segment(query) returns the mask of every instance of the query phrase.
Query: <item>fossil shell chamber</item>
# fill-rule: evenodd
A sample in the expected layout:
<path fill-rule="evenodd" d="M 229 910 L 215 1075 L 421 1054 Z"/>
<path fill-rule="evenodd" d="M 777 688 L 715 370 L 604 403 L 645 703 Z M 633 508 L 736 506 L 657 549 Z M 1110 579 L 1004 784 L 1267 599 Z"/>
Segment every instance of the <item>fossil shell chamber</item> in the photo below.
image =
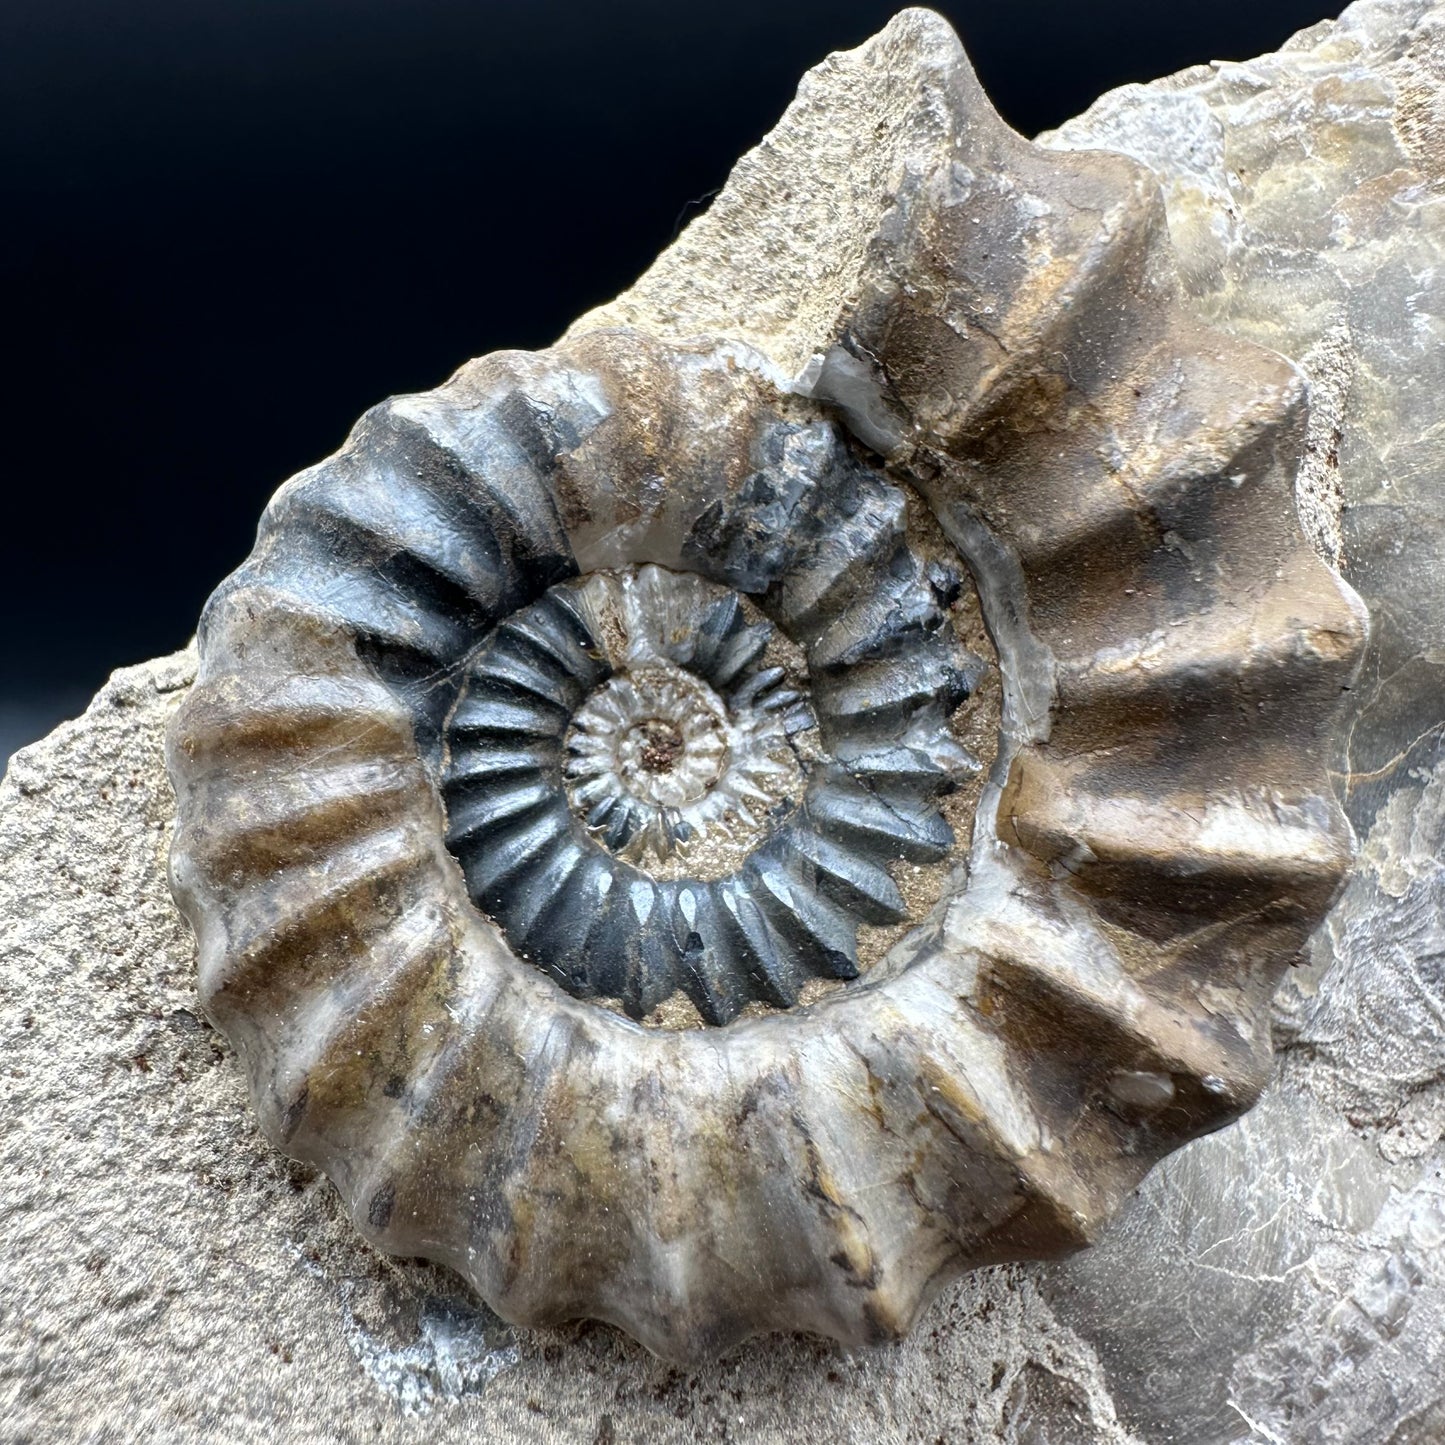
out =
<path fill-rule="evenodd" d="M 1302 537 L 1292 501 L 1308 396 L 1288 361 L 1199 327 L 1178 309 L 1161 205 L 1144 173 L 1118 156 L 1039 152 L 992 115 L 961 55 L 940 86 L 948 163 L 904 170 L 849 301 L 801 375 L 736 336 L 663 337 L 626 324 L 584 328 L 548 351 L 485 356 L 433 392 L 392 399 L 365 415 L 340 452 L 285 484 L 265 512 L 254 553 L 207 604 L 200 674 L 169 739 L 179 811 L 171 874 L 198 941 L 202 1003 L 243 1059 L 262 1126 L 282 1150 L 327 1172 L 361 1231 L 381 1249 L 445 1262 L 513 1322 L 604 1318 L 669 1359 L 696 1360 L 765 1329 L 810 1330 L 853 1343 L 896 1335 L 959 1269 L 1082 1247 L 1159 1156 L 1247 1109 L 1271 1067 L 1267 1001 L 1335 892 L 1353 844 L 1327 783 L 1332 717 L 1364 637 L 1360 605 Z"/>

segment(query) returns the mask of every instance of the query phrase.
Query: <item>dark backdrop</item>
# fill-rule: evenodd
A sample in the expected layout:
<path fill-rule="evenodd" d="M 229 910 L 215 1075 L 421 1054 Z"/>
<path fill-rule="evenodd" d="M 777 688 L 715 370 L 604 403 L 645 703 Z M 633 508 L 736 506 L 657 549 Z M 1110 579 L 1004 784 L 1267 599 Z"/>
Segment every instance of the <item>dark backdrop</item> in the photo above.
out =
<path fill-rule="evenodd" d="M 628 285 L 779 115 L 804 68 L 876 31 L 898 6 L 887 0 L 244 0 L 4 0 L 0 5 L 0 168 L 6 201 L 0 248 L 11 381 L 5 389 L 6 510 L 0 523 L 0 757 L 82 706 L 110 669 L 182 646 L 207 593 L 247 552 L 259 510 L 281 480 L 335 448 L 361 410 L 387 394 L 433 386 L 473 354 L 551 342 L 574 315 Z M 1241 58 L 1269 50 L 1319 16 L 1320 0 L 976 0 L 944 5 L 1004 117 L 1025 134 L 1059 123 L 1107 88 L 1213 58 Z"/>

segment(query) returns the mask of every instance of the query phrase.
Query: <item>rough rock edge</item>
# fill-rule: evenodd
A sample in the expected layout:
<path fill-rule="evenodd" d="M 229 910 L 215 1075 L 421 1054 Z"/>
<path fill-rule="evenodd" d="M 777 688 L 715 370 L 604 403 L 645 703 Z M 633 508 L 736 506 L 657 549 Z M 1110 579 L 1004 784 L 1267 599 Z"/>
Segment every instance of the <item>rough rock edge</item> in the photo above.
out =
<path fill-rule="evenodd" d="M 820 347 L 832 343 L 839 318 L 857 294 L 860 275 L 882 218 L 895 202 L 906 156 L 915 159 L 948 141 L 952 123 L 943 102 L 957 42 L 951 26 L 933 11 L 914 7 L 901 12 L 881 31 L 854 50 L 833 53 L 803 77 L 795 97 L 769 135 L 737 161 L 722 191 L 626 292 L 573 322 L 568 337 L 605 326 L 630 326 L 669 341 L 710 333 L 742 341 L 765 353 L 787 376 L 798 376 Z M 818 179 L 808 194 L 795 194 L 790 180 L 801 171 Z"/>

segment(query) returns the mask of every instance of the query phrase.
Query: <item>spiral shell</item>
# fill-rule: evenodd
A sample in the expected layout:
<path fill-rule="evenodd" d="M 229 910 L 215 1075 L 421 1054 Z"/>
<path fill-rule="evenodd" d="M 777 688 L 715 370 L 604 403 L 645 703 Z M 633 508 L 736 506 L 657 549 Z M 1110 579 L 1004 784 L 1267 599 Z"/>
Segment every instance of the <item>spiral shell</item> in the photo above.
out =
<path fill-rule="evenodd" d="M 1007 131 L 983 102 L 961 57 L 944 90 L 956 136 L 950 164 L 904 175 L 861 287 L 812 367 L 792 380 L 756 349 L 723 336 L 671 342 L 628 327 L 588 329 L 546 352 L 484 357 L 432 393 L 393 399 L 365 415 L 340 453 L 285 485 L 266 511 L 254 553 L 206 607 L 199 676 L 170 737 L 179 810 L 172 880 L 199 942 L 202 1002 L 245 1061 L 261 1122 L 281 1149 L 328 1172 L 361 1230 L 383 1250 L 444 1261 L 514 1322 L 609 1319 L 670 1359 L 697 1359 L 763 1329 L 804 1329 L 853 1343 L 902 1333 L 933 1290 L 964 1267 L 1079 1248 L 1160 1155 L 1246 1109 L 1269 1072 L 1269 993 L 1335 893 L 1352 845 L 1325 778 L 1332 717 L 1364 636 L 1360 605 L 1301 538 L 1291 499 L 1307 399 L 1289 363 L 1190 323 L 1177 308 L 1159 197 L 1120 157 L 1040 152 Z M 946 801 L 980 766 L 960 739 L 990 662 L 959 640 L 971 578 L 1003 684 L 1003 716 L 969 833 L 950 824 Z M 910 869 L 935 880 L 921 902 L 902 886 Z M 865 959 L 858 940 L 881 930 L 891 947 Z"/>
<path fill-rule="evenodd" d="M 647 1016 L 682 988 L 708 1024 L 728 1023 L 751 1001 L 791 1008 L 810 976 L 856 978 L 856 927 L 901 922 L 907 910 L 887 867 L 900 858 L 933 863 L 949 855 L 955 839 L 932 799 L 975 764 L 945 726 L 983 666 L 959 647 L 939 593 L 957 589 L 957 574 L 932 581 L 907 544 L 902 493 L 856 466 L 831 428 L 782 423 L 773 447 L 809 470 L 756 472 L 738 496 L 692 520 L 681 553 L 699 572 L 681 574 L 649 563 L 557 585 L 495 627 L 469 664 L 449 723 L 442 789 L 452 846 L 476 906 L 497 922 L 514 951 L 545 969 L 574 996 L 616 998 L 633 1017 Z M 773 625 L 748 619 L 747 591 L 803 650 L 811 685 L 765 663 Z M 818 727 L 827 756 L 801 757 L 797 737 Z M 761 514 L 782 511 L 778 530 L 758 528 Z"/>

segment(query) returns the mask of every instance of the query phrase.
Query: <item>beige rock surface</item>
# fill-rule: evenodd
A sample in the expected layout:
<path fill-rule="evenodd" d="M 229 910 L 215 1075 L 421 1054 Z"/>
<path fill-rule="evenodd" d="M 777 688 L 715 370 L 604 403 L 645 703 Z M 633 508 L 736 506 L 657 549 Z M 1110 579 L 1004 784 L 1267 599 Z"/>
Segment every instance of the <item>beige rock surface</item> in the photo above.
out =
<path fill-rule="evenodd" d="M 802 79 L 795 99 L 773 131 L 737 162 L 722 192 L 626 293 L 576 320 L 568 335 L 610 325 L 630 326 L 669 339 L 721 334 L 747 343 L 769 356 L 786 376 L 798 376 L 819 346 L 830 343 L 845 305 L 855 296 L 869 246 L 896 197 L 904 164 L 942 150 L 953 128 L 945 91 L 954 66 L 954 32 L 935 12 L 909 8 L 859 49 L 832 54 Z"/>

